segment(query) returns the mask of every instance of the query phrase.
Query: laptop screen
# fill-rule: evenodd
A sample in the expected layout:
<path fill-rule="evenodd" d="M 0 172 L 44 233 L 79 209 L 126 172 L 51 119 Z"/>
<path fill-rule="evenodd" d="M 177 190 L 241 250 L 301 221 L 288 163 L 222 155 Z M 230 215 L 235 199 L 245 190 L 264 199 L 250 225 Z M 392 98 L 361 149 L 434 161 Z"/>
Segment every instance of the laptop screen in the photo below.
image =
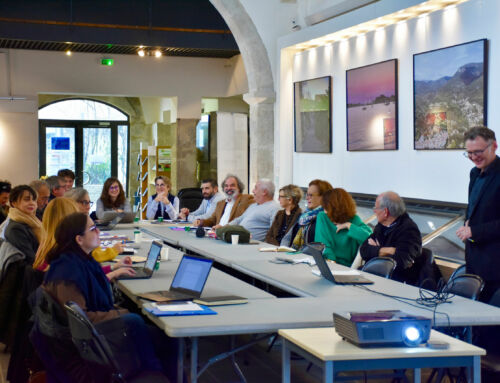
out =
<path fill-rule="evenodd" d="M 188 290 L 200 293 L 203 289 L 205 283 L 207 279 L 212 266 L 213 260 L 188 255 L 184 255 L 179 265 L 171 285 L 170 289 L 177 289 Z"/>
<path fill-rule="evenodd" d="M 161 250 L 162 246 L 161 244 L 155 241 L 153 241 L 150 249 L 148 255 L 146 262 L 144 266 L 145 269 L 153 270 L 155 266 L 157 260 L 160 255 Z"/>

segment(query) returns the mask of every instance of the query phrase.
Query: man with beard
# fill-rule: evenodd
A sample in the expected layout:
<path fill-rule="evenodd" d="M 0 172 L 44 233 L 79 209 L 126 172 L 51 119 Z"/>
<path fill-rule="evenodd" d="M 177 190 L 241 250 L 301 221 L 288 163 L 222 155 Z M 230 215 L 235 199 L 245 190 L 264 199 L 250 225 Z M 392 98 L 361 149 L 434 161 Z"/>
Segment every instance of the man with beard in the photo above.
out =
<path fill-rule="evenodd" d="M 225 198 L 223 193 L 218 192 L 218 187 L 216 181 L 212 179 L 207 179 L 202 181 L 201 188 L 202 190 L 203 200 L 201 204 L 198 209 L 191 213 L 188 208 L 182 208 L 179 217 L 184 220 L 192 222 L 196 219 L 201 220 L 206 219 L 211 217 L 215 210 L 217 203 Z"/>
<path fill-rule="evenodd" d="M 242 194 L 245 186 L 237 176 L 229 174 L 227 175 L 222 184 L 226 198 L 218 202 L 212 215 L 206 219 L 197 219 L 194 221 L 194 225 L 199 226 L 222 226 L 242 215 L 247 208 L 255 201 L 252 195 Z"/>

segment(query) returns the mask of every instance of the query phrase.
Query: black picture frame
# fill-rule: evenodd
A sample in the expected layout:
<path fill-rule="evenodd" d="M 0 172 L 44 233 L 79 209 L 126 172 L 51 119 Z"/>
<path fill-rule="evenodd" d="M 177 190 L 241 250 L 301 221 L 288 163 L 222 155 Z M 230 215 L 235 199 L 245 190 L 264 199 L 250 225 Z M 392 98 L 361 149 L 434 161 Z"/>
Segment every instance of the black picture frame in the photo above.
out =
<path fill-rule="evenodd" d="M 472 126 L 487 125 L 488 45 L 487 39 L 480 39 L 464 43 L 420 53 L 413 55 L 413 100 L 414 150 L 446 150 L 465 149 L 465 144 L 463 134 Z"/>
<path fill-rule="evenodd" d="M 346 122 L 347 138 L 346 143 L 347 151 L 365 151 L 398 150 L 398 59 L 392 59 L 347 70 L 346 75 Z"/>
<path fill-rule="evenodd" d="M 331 75 L 297 82 L 294 82 L 294 132 L 295 152 L 316 153 L 332 153 L 332 147 L 331 108 Z"/>

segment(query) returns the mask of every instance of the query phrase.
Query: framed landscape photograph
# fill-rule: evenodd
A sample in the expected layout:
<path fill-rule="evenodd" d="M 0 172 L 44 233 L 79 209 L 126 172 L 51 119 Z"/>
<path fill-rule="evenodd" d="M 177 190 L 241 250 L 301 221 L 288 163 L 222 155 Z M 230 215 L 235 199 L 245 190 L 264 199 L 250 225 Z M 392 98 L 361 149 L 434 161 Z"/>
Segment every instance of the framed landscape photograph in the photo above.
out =
<path fill-rule="evenodd" d="M 295 134 L 295 152 L 326 153 L 331 153 L 332 149 L 331 128 L 331 76 L 318 78 L 294 83 L 294 100 Z"/>
<path fill-rule="evenodd" d="M 398 105 L 397 82 L 397 59 L 390 60 L 346 71 L 347 129 L 347 151 L 398 150 Z"/>
<path fill-rule="evenodd" d="M 483 39 L 462 44 L 413 55 L 414 75 L 414 148 L 418 150 L 429 149 L 433 150 L 456 149 L 464 149 L 465 145 L 463 137 L 464 132 L 475 126 L 486 125 L 487 85 L 487 40 Z"/>

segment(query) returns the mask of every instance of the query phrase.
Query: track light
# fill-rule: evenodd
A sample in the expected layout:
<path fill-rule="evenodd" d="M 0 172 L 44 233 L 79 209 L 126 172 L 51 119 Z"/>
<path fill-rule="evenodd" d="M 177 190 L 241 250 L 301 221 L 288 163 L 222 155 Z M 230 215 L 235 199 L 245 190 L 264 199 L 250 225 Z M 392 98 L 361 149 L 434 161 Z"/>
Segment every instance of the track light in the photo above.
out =
<path fill-rule="evenodd" d="M 155 53 L 155 57 L 159 58 L 160 57 L 162 56 L 162 52 L 160 50 L 156 50 Z"/>
<path fill-rule="evenodd" d="M 145 55 L 145 51 L 142 49 L 141 48 L 138 52 L 138 54 L 140 57 L 144 57 Z"/>

